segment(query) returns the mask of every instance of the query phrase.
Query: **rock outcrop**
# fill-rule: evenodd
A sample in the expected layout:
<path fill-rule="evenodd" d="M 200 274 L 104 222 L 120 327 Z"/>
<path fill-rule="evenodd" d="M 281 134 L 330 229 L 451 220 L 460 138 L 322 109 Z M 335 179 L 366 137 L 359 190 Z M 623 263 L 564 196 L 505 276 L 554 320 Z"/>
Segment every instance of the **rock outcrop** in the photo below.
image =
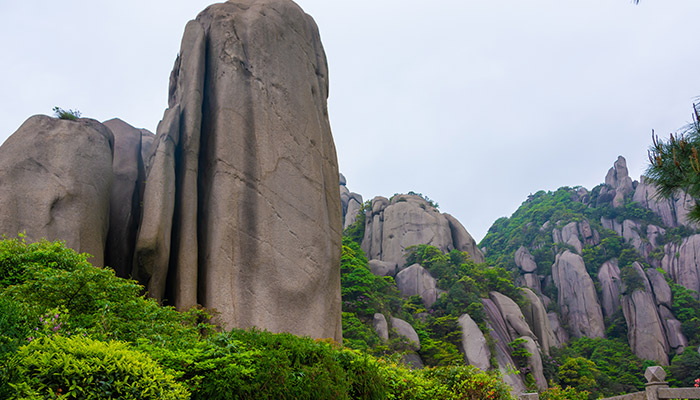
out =
<path fill-rule="evenodd" d="M 432 306 L 438 298 L 440 291 L 437 287 L 437 282 L 427 270 L 418 264 L 414 264 L 399 272 L 396 276 L 395 281 L 398 289 L 404 297 L 409 297 L 415 295 L 420 296 L 424 305 L 428 308 Z"/>
<path fill-rule="evenodd" d="M 561 308 L 561 314 L 564 320 L 570 326 L 572 333 L 575 337 L 604 337 L 604 328 L 603 317 L 593 282 L 586 270 L 583 259 L 578 255 L 567 250 L 557 255 L 555 263 L 552 268 L 552 272 L 554 283 L 558 289 L 558 302 Z"/>
<path fill-rule="evenodd" d="M 490 363 L 491 353 L 484 335 L 474 320 L 468 314 L 464 314 L 458 319 L 458 323 L 461 329 L 461 339 L 462 351 L 465 363 L 473 365 L 485 372 L 490 369 Z"/>
<path fill-rule="evenodd" d="M 523 315 L 527 323 L 534 333 L 544 354 L 549 355 L 549 351 L 551 347 L 560 347 L 562 343 L 559 342 L 553 330 L 545 308 L 539 297 L 531 289 L 523 288 L 522 292 L 528 303 L 522 309 Z"/>
<path fill-rule="evenodd" d="M 696 228 L 697 224 L 692 223 L 687 220 L 687 215 L 694 206 L 695 202 L 691 197 L 684 193 L 679 193 L 668 199 L 659 196 L 656 186 L 648 181 L 646 177 L 642 176 L 631 200 L 638 203 L 642 206 L 650 210 L 661 217 L 663 224 L 670 228 L 677 227 L 681 225 L 691 226 Z"/>
<path fill-rule="evenodd" d="M 535 259 L 525 247 L 521 246 L 515 253 L 515 264 L 520 268 L 522 272 L 527 273 L 534 273 L 537 269 L 537 265 Z"/>
<path fill-rule="evenodd" d="M 510 298 L 498 292 L 490 292 L 489 297 L 498 308 L 502 317 L 505 322 L 509 337 L 514 338 L 525 336 L 533 338 L 536 338 L 517 304 Z"/>
<path fill-rule="evenodd" d="M 110 199 L 110 206 L 109 229 L 107 237 L 105 253 L 105 264 L 114 269 L 118 277 L 130 277 L 132 270 L 136 237 L 141 215 L 142 188 L 145 178 L 145 169 L 143 157 L 143 138 L 153 137 L 152 133 L 144 129 L 137 129 L 120 119 L 116 118 L 102 123 L 111 130 L 114 136 L 113 181 Z"/>
<path fill-rule="evenodd" d="M 621 288 L 620 271 L 618 265 L 617 259 L 607 260 L 599 269 L 598 274 L 598 280 L 600 284 L 601 290 L 602 309 L 606 317 L 610 317 L 621 307 L 620 298 Z"/>
<path fill-rule="evenodd" d="M 114 138 L 111 130 L 97 121 L 89 119 L 64 120 L 38 115 L 30 118 L 0 146 L 0 233 L 13 237 L 25 231 L 27 241 L 37 241 L 42 238 L 50 240 L 64 240 L 67 246 L 79 252 L 86 252 L 94 256 L 88 260 L 98 266 L 104 266 L 104 256 L 109 224 L 110 197 L 113 179 L 112 167 L 113 161 Z"/>
<path fill-rule="evenodd" d="M 605 178 L 605 187 L 602 188 L 599 195 L 599 201 L 611 197 L 613 206 L 616 207 L 620 207 L 624 205 L 625 198 L 631 196 L 634 192 L 635 188 L 632 180 L 629 176 L 629 172 L 627 167 L 625 157 L 619 156 L 617 160 L 607 174 Z"/>
<path fill-rule="evenodd" d="M 146 284 L 150 294 L 184 309 L 198 303 L 218 310 L 225 326 L 245 328 L 255 326 L 275 332 L 284 332 L 341 340 L 339 259 L 342 224 L 337 161 L 327 113 L 328 76 L 325 56 L 314 21 L 290 0 L 234 0 L 210 6 L 186 26 L 179 55 L 171 75 L 169 106 L 159 127 L 148 164 L 142 221 L 137 241 L 135 275 Z"/>
<path fill-rule="evenodd" d="M 414 328 L 407 322 L 399 318 L 391 317 L 390 321 L 392 329 L 394 329 L 398 335 L 406 339 L 414 350 L 420 350 L 421 348 L 420 340 Z"/>
<path fill-rule="evenodd" d="M 366 214 L 365 235 L 361 246 L 367 255 L 369 259 L 376 259 L 392 263 L 398 267 L 403 267 L 405 260 L 404 252 L 406 248 L 413 245 L 426 244 L 434 246 L 446 253 L 454 249 L 468 252 L 474 262 L 483 262 L 484 258 L 475 241 L 458 221 L 447 214 L 442 214 L 420 195 L 396 195 L 390 200 L 384 197 L 375 197 L 372 201 L 372 207 Z"/>
<path fill-rule="evenodd" d="M 686 238 L 679 245 L 675 243 L 670 243 L 665 246 L 665 253 L 661 263 L 663 269 L 671 278 L 676 283 L 688 289 L 695 291 L 693 294 L 697 299 L 697 294 L 700 290 L 700 233 Z"/>
<path fill-rule="evenodd" d="M 359 193 L 350 192 L 346 185 L 347 185 L 347 181 L 344 175 L 340 173 L 340 198 L 342 207 L 343 229 L 346 229 L 356 221 L 358 212 L 362 209 L 363 201 L 362 197 Z"/>
<path fill-rule="evenodd" d="M 378 336 L 385 342 L 389 340 L 389 330 L 387 321 L 384 315 L 380 313 L 375 313 L 373 317 L 373 327 Z"/>
<path fill-rule="evenodd" d="M 654 360 L 663 365 L 668 365 L 669 361 L 667 354 L 670 349 L 666 339 L 663 325 L 658 313 L 651 287 L 640 264 L 636 261 L 632 266 L 643 281 L 643 287 L 635 290 L 630 294 L 625 294 L 622 298 L 623 311 L 628 327 L 628 341 L 633 352 L 640 358 Z"/>

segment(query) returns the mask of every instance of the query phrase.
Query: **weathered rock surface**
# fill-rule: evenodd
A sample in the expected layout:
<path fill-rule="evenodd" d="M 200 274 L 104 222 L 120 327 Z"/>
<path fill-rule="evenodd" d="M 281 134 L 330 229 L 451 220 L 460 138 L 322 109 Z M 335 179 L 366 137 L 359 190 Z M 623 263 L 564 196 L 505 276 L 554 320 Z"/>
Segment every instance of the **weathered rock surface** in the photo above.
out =
<path fill-rule="evenodd" d="M 465 363 L 473 365 L 479 368 L 483 371 L 487 371 L 490 367 L 491 352 L 490 351 L 484 335 L 481 331 L 478 326 L 468 314 L 464 314 L 457 320 L 462 332 L 462 351 Z"/>
<path fill-rule="evenodd" d="M 521 377 L 513 372 L 517 367 L 511 356 L 510 350 L 507 344 L 514 340 L 510 335 L 507 324 L 498 307 L 491 299 L 482 299 L 482 301 L 487 319 L 487 323 L 490 333 L 496 344 L 496 352 L 495 357 L 504 380 L 508 385 L 512 387 L 515 393 L 522 393 L 526 390 L 525 385 Z"/>
<path fill-rule="evenodd" d="M 397 274 L 395 279 L 397 287 L 404 297 L 409 297 L 415 295 L 420 296 L 424 305 L 428 308 L 434 304 L 440 293 L 437 287 L 437 282 L 427 270 L 418 264 L 414 264 L 401 271 Z"/>
<path fill-rule="evenodd" d="M 552 268 L 553 281 L 558 290 L 558 302 L 561 308 L 561 315 L 571 328 L 572 334 L 577 338 L 582 336 L 591 337 L 604 337 L 604 326 L 601 308 L 598 302 L 596 291 L 592 280 L 586 271 L 583 259 L 578 255 L 567 250 L 556 256 L 556 261 Z"/>
<path fill-rule="evenodd" d="M 346 185 L 347 185 L 347 181 L 344 175 L 340 173 L 340 198 L 342 207 L 343 229 L 346 229 L 356 221 L 357 215 L 361 209 L 363 204 L 362 196 L 354 192 L 350 192 Z"/>
<path fill-rule="evenodd" d="M 547 315 L 549 321 L 553 332 L 559 343 L 563 344 L 569 342 L 569 336 L 567 331 L 563 327 L 561 323 L 558 315 L 554 312 L 549 312 Z"/>
<path fill-rule="evenodd" d="M 700 291 L 700 235 L 697 234 L 684 239 L 680 245 L 674 243 L 670 243 L 665 246 L 665 254 L 661 263 L 663 269 L 671 278 L 676 283 L 696 292 Z M 697 292 L 692 294 L 697 297 Z"/>
<path fill-rule="evenodd" d="M 607 194 L 614 196 L 612 202 L 614 207 L 619 207 L 623 206 L 625 197 L 631 196 L 634 192 L 634 188 L 632 180 L 629 176 L 629 172 L 627 167 L 625 157 L 619 156 L 617 160 L 607 174 L 605 180 L 605 187 L 600 191 L 600 196 Z"/>
<path fill-rule="evenodd" d="M 477 248 L 475 242 L 458 221 L 447 214 L 442 214 L 421 197 L 416 195 L 396 195 L 391 200 L 381 197 L 375 197 L 372 201 L 372 208 L 366 214 L 365 236 L 361 246 L 369 258 L 393 263 L 400 268 L 405 264 L 405 249 L 411 245 L 428 244 L 434 246 L 446 253 L 454 249 L 468 252 L 475 262 L 484 262 L 483 253 Z"/>
<path fill-rule="evenodd" d="M 120 119 L 116 118 L 102 123 L 111 130 L 114 136 L 113 181 L 110 199 L 110 206 L 109 229 L 107 237 L 105 253 L 105 264 L 113 268 L 118 276 L 128 278 L 132 272 L 135 245 L 141 209 L 141 188 L 146 175 L 142 155 L 142 138 L 153 134 L 146 130 L 135 128 Z"/>
<path fill-rule="evenodd" d="M 390 319 L 392 328 L 395 330 L 398 335 L 403 337 L 408 340 L 414 350 L 420 350 L 421 346 L 420 344 L 420 340 L 414 328 L 407 322 L 399 318 L 391 317 Z"/>
<path fill-rule="evenodd" d="M 633 352 L 640 358 L 654 360 L 663 365 L 668 365 L 669 361 L 667 354 L 670 349 L 665 337 L 664 329 L 654 300 L 650 285 L 640 264 L 636 262 L 633 265 L 638 275 L 644 280 L 644 288 L 635 290 L 630 294 L 624 295 L 622 299 L 623 312 L 628 326 L 628 341 Z"/>
<path fill-rule="evenodd" d="M 553 229 L 552 235 L 554 243 L 562 243 L 567 244 L 573 246 L 577 253 L 578 254 L 582 254 L 582 249 L 583 245 L 579 238 L 579 231 L 577 222 L 571 222 L 560 229 Z"/>
<path fill-rule="evenodd" d="M 680 193 L 669 199 L 665 199 L 659 196 L 656 186 L 648 181 L 646 177 L 642 176 L 631 200 L 636 202 L 660 216 L 665 226 L 673 228 L 682 225 L 697 227 L 697 224 L 690 223 L 687 219 L 688 214 L 695 204 L 694 200 L 689 196 L 684 193 Z"/>
<path fill-rule="evenodd" d="M 605 316 L 608 317 L 612 316 L 621 306 L 620 299 L 621 288 L 620 271 L 618 265 L 617 259 L 607 260 L 599 269 L 598 278 L 601 287 L 602 309 Z"/>
<path fill-rule="evenodd" d="M 664 325 L 666 336 L 666 338 L 670 348 L 677 354 L 681 354 L 688 345 L 688 341 L 686 337 L 682 332 L 681 326 L 681 322 L 675 318 L 669 309 L 663 305 L 658 306 L 659 315 Z"/>
<path fill-rule="evenodd" d="M 506 324 L 510 338 L 514 338 L 522 336 L 527 336 L 533 338 L 537 338 L 530 328 L 518 305 L 510 298 L 498 292 L 490 292 L 489 297 L 497 306 Z"/>
<path fill-rule="evenodd" d="M 389 330 L 387 321 L 384 315 L 380 313 L 375 313 L 373 317 L 373 327 L 378 336 L 385 342 L 389 340 Z"/>
<path fill-rule="evenodd" d="M 341 339 L 339 262 L 342 220 L 336 155 L 327 115 L 328 76 L 325 56 L 314 21 L 290 0 L 234 0 L 208 7 L 187 25 L 171 78 L 169 105 L 158 131 L 148 168 L 144 200 L 144 214 L 137 244 L 137 274 L 147 282 L 150 294 L 185 308 L 196 303 L 218 310 L 225 326 L 246 328 L 256 326 L 269 331 Z"/>
<path fill-rule="evenodd" d="M 516 265 L 525 273 L 531 273 L 537 271 L 537 265 L 534 258 L 527 249 L 523 245 L 515 253 L 514 257 Z"/>
<path fill-rule="evenodd" d="M 526 287 L 532 290 L 538 294 L 542 294 L 541 287 L 541 281 L 539 276 L 535 274 L 531 273 L 526 273 L 516 278 L 516 285 L 522 287 Z"/>
<path fill-rule="evenodd" d="M 533 338 L 527 336 L 523 336 L 522 339 L 524 339 L 523 347 L 530 355 L 527 359 L 527 363 L 537 387 L 540 391 L 546 390 L 548 387 L 547 381 L 544 375 L 543 369 L 543 365 L 539 347 Z"/>
<path fill-rule="evenodd" d="M 387 262 L 379 260 L 369 260 L 369 266 L 372 273 L 379 276 L 395 276 L 397 268 L 395 263 Z"/>
<path fill-rule="evenodd" d="M 545 308 L 539 297 L 531 289 L 523 288 L 522 292 L 528 303 L 522 309 L 523 315 L 527 323 L 534 333 L 537 338 L 543 353 L 549 355 L 549 351 L 551 347 L 557 347 L 561 346 L 557 339 L 550 322 Z"/>
<path fill-rule="evenodd" d="M 79 252 L 86 252 L 94 256 L 88 260 L 98 266 L 104 265 L 104 255 L 109 223 L 110 195 L 112 188 L 113 175 L 112 171 L 114 140 L 112 132 L 98 121 L 84 118 L 73 121 L 39 115 L 28 118 L 0 147 L 0 233 L 13 237 L 25 231 L 27 241 L 37 241 L 42 238 L 50 240 L 64 240 L 67 246 Z"/>
<path fill-rule="evenodd" d="M 672 292 L 670 287 L 663 274 L 655 269 L 650 268 L 645 271 L 651 287 L 657 305 L 663 305 L 670 309 L 672 306 Z"/>

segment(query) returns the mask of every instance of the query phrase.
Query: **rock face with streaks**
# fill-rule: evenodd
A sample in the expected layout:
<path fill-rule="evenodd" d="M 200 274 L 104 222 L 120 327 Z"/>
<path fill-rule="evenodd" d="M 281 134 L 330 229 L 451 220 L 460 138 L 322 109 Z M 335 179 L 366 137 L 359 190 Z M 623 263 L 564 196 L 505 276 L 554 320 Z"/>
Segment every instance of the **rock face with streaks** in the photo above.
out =
<path fill-rule="evenodd" d="M 372 207 L 366 214 L 365 235 L 362 244 L 362 248 L 370 259 L 375 259 L 391 263 L 400 268 L 405 264 L 405 249 L 413 245 L 426 244 L 434 246 L 446 253 L 454 249 L 468 252 L 475 262 L 483 262 L 484 258 L 475 241 L 462 225 L 453 217 L 448 214 L 442 214 L 425 199 L 417 195 L 396 195 L 390 200 L 384 197 L 375 197 L 372 201 Z"/>
<path fill-rule="evenodd" d="M 98 266 L 104 265 L 105 244 L 107 239 L 110 214 L 110 197 L 113 179 L 112 169 L 114 145 L 114 137 L 109 128 L 92 119 L 63 120 L 41 115 L 31 117 L 0 146 L 0 233 L 13 237 L 22 232 L 26 232 L 26 241 L 37 241 L 42 238 L 50 240 L 64 240 L 67 246 L 77 251 L 90 253 L 93 257 L 87 260 Z"/>
<path fill-rule="evenodd" d="M 528 303 L 522 309 L 524 318 L 535 335 L 541 347 L 543 353 L 549 355 L 549 351 L 551 347 L 560 347 L 561 345 L 556 336 L 553 330 L 545 308 L 539 297 L 531 290 L 523 287 L 522 292 Z"/>
<path fill-rule="evenodd" d="M 113 268 L 119 277 L 129 277 L 132 271 L 135 242 L 141 215 L 142 188 L 145 178 L 145 169 L 143 157 L 143 144 L 144 138 L 152 138 L 154 134 L 144 129 L 137 129 L 117 117 L 102 123 L 111 130 L 114 136 L 113 181 L 110 199 L 110 206 L 109 229 L 107 237 L 105 253 L 105 264 Z"/>
<path fill-rule="evenodd" d="M 350 192 L 346 185 L 347 185 L 347 181 L 344 175 L 340 173 L 340 196 L 342 207 L 343 229 L 346 229 L 356 221 L 358 213 L 362 209 L 363 201 L 362 197 L 359 193 Z"/>
<path fill-rule="evenodd" d="M 632 266 L 643 283 L 643 287 L 635 289 L 622 297 L 623 312 L 628 326 L 628 338 L 632 351 L 641 358 L 654 360 L 663 365 L 668 365 L 669 361 L 667 354 L 670 349 L 665 334 L 664 327 L 658 313 L 651 286 L 640 264 L 636 261 Z"/>
<path fill-rule="evenodd" d="M 147 285 L 150 295 L 185 309 L 197 303 L 218 310 L 225 326 L 245 328 L 255 326 L 272 331 L 341 339 L 341 312 L 339 267 L 342 221 L 337 160 L 327 115 L 328 77 L 326 60 L 315 22 L 290 0 L 234 0 L 208 7 L 186 26 L 180 52 L 171 75 L 169 106 L 158 129 L 149 160 L 143 203 L 143 216 L 137 240 L 134 275 Z"/>
<path fill-rule="evenodd" d="M 479 368 L 483 371 L 489 370 L 490 364 L 491 353 L 484 335 L 479 328 L 475 321 L 467 314 L 462 314 L 458 320 L 458 323 L 461 329 L 462 335 L 461 345 L 465 363 L 473 365 Z"/>
<path fill-rule="evenodd" d="M 620 293 L 621 282 L 617 259 L 607 260 L 599 269 L 598 278 L 601 287 L 602 309 L 606 317 L 610 317 L 618 310 L 621 305 L 620 300 Z"/>
<path fill-rule="evenodd" d="M 582 257 L 567 250 L 556 256 L 556 261 L 552 268 L 552 272 L 554 283 L 558 289 L 558 302 L 561 308 L 561 313 L 564 320 L 571 328 L 574 337 L 604 337 L 604 327 L 602 311 L 598 301 L 593 281 L 586 271 Z"/>

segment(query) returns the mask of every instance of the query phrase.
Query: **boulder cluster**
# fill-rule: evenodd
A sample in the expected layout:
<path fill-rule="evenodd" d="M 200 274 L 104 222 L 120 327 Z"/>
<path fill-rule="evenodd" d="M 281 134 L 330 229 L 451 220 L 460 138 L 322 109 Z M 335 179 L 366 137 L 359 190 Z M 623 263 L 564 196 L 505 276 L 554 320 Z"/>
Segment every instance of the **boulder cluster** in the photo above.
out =
<path fill-rule="evenodd" d="M 23 231 L 28 239 L 64 240 L 71 248 L 91 254 L 94 265 L 113 267 L 119 276 L 137 278 L 155 299 L 185 309 L 198 304 L 218 310 L 224 327 L 254 327 L 342 341 L 340 288 L 341 214 L 336 153 L 327 115 L 328 75 L 325 55 L 314 20 L 290 0 L 232 0 L 210 6 L 187 24 L 170 80 L 168 107 L 154 135 L 117 119 L 101 123 L 92 119 L 63 120 L 42 116 L 30 117 L 0 148 L 0 232 L 12 237 Z"/>

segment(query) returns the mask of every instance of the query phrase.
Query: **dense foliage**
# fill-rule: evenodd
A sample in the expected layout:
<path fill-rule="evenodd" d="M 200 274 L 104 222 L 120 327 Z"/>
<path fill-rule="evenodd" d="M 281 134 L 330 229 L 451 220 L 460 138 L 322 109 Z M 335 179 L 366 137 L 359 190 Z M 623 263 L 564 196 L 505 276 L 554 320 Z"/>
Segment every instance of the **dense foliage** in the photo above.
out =
<path fill-rule="evenodd" d="M 400 365 L 396 356 L 378 359 L 364 352 L 341 347 L 335 342 L 265 332 L 236 330 L 220 332 L 209 322 L 212 312 L 196 308 L 184 314 L 160 305 L 140 294 L 143 289 L 133 281 L 117 278 L 110 269 L 93 267 L 80 255 L 55 242 L 27 243 L 21 238 L 0 241 L 0 398 L 91 398 L 298 399 L 512 399 L 509 389 L 497 375 L 484 373 L 470 366 L 453 366 L 412 371 Z M 390 303 L 398 297 L 391 291 L 390 278 L 378 278 L 359 269 L 367 269 L 366 260 L 354 242 L 348 240 L 344 249 L 344 280 L 357 286 L 342 293 L 345 300 L 352 305 L 355 322 L 361 324 L 372 312 L 400 312 L 403 305 Z M 437 332 L 445 333 L 452 320 L 435 320 L 429 326 Z M 347 341 L 350 346 L 369 342 L 360 335 Z"/>

